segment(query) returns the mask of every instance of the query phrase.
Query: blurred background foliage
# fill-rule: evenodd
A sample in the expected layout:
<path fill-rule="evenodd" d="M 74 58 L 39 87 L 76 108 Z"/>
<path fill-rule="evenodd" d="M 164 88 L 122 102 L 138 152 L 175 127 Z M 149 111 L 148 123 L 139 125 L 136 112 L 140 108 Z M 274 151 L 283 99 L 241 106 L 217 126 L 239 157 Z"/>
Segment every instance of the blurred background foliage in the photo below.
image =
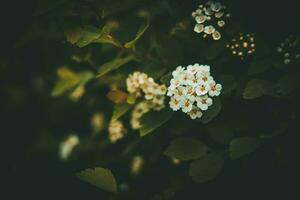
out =
<path fill-rule="evenodd" d="M 202 1 L 156 0 L 32 0 L 28 1 L 7 1 L 1 14 L 2 26 L 0 65 L 3 126 L 5 161 L 8 188 L 20 192 L 10 194 L 13 200 L 19 195 L 44 198 L 135 199 L 191 199 L 203 197 L 209 198 L 250 194 L 275 195 L 293 190 L 292 181 L 296 172 L 294 165 L 297 155 L 297 137 L 299 117 L 299 60 L 286 64 L 276 49 L 290 34 L 299 42 L 298 13 L 295 1 L 223 1 L 231 15 L 219 41 L 204 39 L 193 31 L 194 21 L 191 14 Z M 145 72 L 157 81 L 168 85 L 170 73 L 175 67 L 194 63 L 209 64 L 215 79 L 223 85 L 222 94 L 200 120 L 192 120 L 180 113 L 170 115 L 169 108 L 145 117 L 142 121 L 145 128 L 141 132 L 131 131 L 129 123 L 131 105 L 136 100 L 126 92 L 125 80 L 128 74 L 137 71 Z M 233 56 L 226 46 L 239 32 L 256 34 L 256 53 L 242 60 Z M 128 131 L 126 137 L 112 145 L 107 136 L 108 123 L 112 117 L 122 119 Z M 72 135 L 79 138 L 79 143 L 66 161 L 59 155 L 61 144 Z M 101 188 L 91 186 L 80 180 L 81 179 Z M 131 166 L 134 161 L 142 167 Z M 299 46 L 292 50 L 299 54 Z M 74 137 L 71 143 L 77 143 Z M 138 172 L 132 172 L 136 167 Z"/>

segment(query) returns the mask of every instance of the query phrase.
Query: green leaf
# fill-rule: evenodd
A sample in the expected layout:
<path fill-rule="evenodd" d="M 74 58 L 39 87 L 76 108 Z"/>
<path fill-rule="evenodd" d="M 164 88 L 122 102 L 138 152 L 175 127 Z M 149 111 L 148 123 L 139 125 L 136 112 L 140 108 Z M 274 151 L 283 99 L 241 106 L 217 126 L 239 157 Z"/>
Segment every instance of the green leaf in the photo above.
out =
<path fill-rule="evenodd" d="M 140 136 L 144 136 L 150 133 L 162 125 L 170 119 L 173 113 L 172 111 L 166 109 L 162 109 L 164 110 L 150 112 L 144 115 L 141 119 L 141 128 L 139 129 L 140 133 Z"/>
<path fill-rule="evenodd" d="M 222 75 L 219 80 L 222 85 L 222 94 L 227 94 L 234 90 L 237 86 L 237 84 L 233 76 L 231 75 Z"/>
<path fill-rule="evenodd" d="M 173 71 L 169 72 L 163 76 L 161 77 L 160 81 L 166 85 L 170 85 L 170 82 L 172 78 L 172 72 Z"/>
<path fill-rule="evenodd" d="M 256 61 L 250 64 L 250 66 L 248 70 L 248 74 L 251 75 L 259 74 L 264 72 L 268 70 L 274 66 L 274 61 L 273 61 L 269 59 L 264 59 L 266 60 L 262 60 Z"/>
<path fill-rule="evenodd" d="M 253 79 L 248 82 L 246 88 L 244 89 L 243 96 L 244 99 L 254 99 L 258 97 L 260 97 L 264 95 L 275 95 L 275 89 L 274 84 L 270 81 L 258 79 Z"/>
<path fill-rule="evenodd" d="M 222 40 L 222 41 L 212 43 L 211 45 L 206 48 L 205 52 L 205 56 L 207 60 L 212 60 L 218 57 L 225 49 L 226 45 L 225 41 Z"/>
<path fill-rule="evenodd" d="M 139 40 L 148 28 L 150 24 L 149 25 L 149 20 L 147 20 L 146 23 L 141 26 L 138 31 L 134 39 L 129 42 L 128 42 L 124 45 L 126 49 L 127 48 L 133 48 L 138 40 Z"/>
<path fill-rule="evenodd" d="M 132 105 L 133 104 L 136 102 L 137 97 L 135 93 L 130 93 L 127 98 L 127 103 Z"/>
<path fill-rule="evenodd" d="M 223 158 L 216 154 L 211 153 L 205 155 L 201 158 L 192 162 L 191 163 L 189 169 L 189 174 L 196 183 L 201 183 L 213 180 L 214 179 L 219 175 L 222 170 L 224 162 Z"/>
<path fill-rule="evenodd" d="M 59 79 L 54 88 L 52 91 L 52 96 L 57 97 L 55 96 L 59 96 L 68 91 L 76 87 L 77 86 L 81 85 L 83 86 L 85 84 L 94 77 L 94 75 L 91 71 L 74 72 L 71 70 L 65 67 L 62 67 L 57 70 L 57 74 L 59 78 Z"/>
<path fill-rule="evenodd" d="M 190 160 L 197 159 L 201 157 L 207 153 L 208 148 L 205 144 L 198 140 L 190 138 L 180 138 L 172 141 L 169 147 L 168 146 L 164 153 L 164 154 L 172 158 L 175 158 L 181 160 Z"/>
<path fill-rule="evenodd" d="M 112 120 L 116 120 L 120 118 L 122 116 L 127 113 L 132 106 L 132 105 L 129 104 L 125 102 L 126 103 L 117 104 L 115 105 L 112 117 Z"/>
<path fill-rule="evenodd" d="M 78 173 L 77 172 L 77 177 L 82 180 L 102 189 L 109 192 L 117 192 L 117 184 L 115 179 L 111 171 L 108 169 L 98 167 L 94 169 L 86 169 Z"/>
<path fill-rule="evenodd" d="M 122 47 L 121 46 L 110 34 L 112 27 L 110 24 L 107 24 L 101 29 L 91 26 L 85 26 L 81 31 L 81 35 L 77 42 L 76 43 L 77 46 L 81 48 L 86 46 L 90 44 L 91 43 L 104 43 L 111 44 L 118 47 Z"/>
<path fill-rule="evenodd" d="M 292 92 L 299 87 L 300 83 L 300 79 L 299 78 L 300 74 L 300 70 L 296 71 L 293 71 L 287 74 L 280 78 L 278 82 L 277 81 L 278 92 L 281 94 L 286 95 Z"/>
<path fill-rule="evenodd" d="M 252 152 L 259 146 L 260 142 L 261 141 L 257 138 L 253 137 L 243 137 L 241 138 L 236 138 L 231 141 L 229 149 L 231 159 L 234 160 L 238 159 Z"/>
<path fill-rule="evenodd" d="M 214 100 L 213 98 L 213 105 L 209 107 L 207 111 L 204 112 L 202 117 L 200 119 L 201 122 L 205 124 L 213 120 L 220 112 L 222 108 L 222 106 L 221 102 L 219 98 L 215 98 Z"/>
<path fill-rule="evenodd" d="M 112 61 L 106 63 L 102 65 L 101 66 L 98 72 L 97 78 L 102 76 L 110 72 L 119 68 L 129 62 L 133 60 L 134 60 L 134 56 L 129 55 L 129 56 L 122 58 L 117 58 Z"/>

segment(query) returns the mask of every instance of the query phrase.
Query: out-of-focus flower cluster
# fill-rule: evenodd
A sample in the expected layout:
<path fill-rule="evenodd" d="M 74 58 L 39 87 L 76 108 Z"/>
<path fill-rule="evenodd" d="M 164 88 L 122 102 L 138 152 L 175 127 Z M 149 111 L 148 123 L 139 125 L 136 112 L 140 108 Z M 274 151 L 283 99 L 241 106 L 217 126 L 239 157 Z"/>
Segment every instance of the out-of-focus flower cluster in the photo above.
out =
<path fill-rule="evenodd" d="M 167 95 L 171 97 L 169 104 L 174 111 L 181 110 L 189 115 L 193 119 L 199 118 L 202 116 L 202 112 L 208 109 L 213 103 L 212 97 L 219 96 L 222 88 L 221 84 L 217 84 L 214 80 L 210 73 L 210 66 L 206 65 L 193 64 L 195 65 L 190 65 L 185 68 L 181 66 L 177 67 L 175 71 L 171 72 L 173 77 L 170 82 L 168 89 Z"/>
<path fill-rule="evenodd" d="M 143 167 L 144 163 L 144 158 L 142 156 L 138 155 L 137 155 L 133 157 L 131 165 L 131 172 L 134 176 L 135 175 L 139 174 Z"/>
<path fill-rule="evenodd" d="M 63 160 L 67 160 L 70 156 L 74 149 L 79 143 L 80 141 L 77 135 L 70 135 L 68 138 L 61 143 L 59 152 L 60 156 L 61 159 Z"/>
<path fill-rule="evenodd" d="M 91 119 L 91 126 L 94 133 L 99 133 L 104 127 L 105 118 L 103 113 L 97 112 L 98 113 L 94 113 Z"/>
<path fill-rule="evenodd" d="M 250 55 L 254 53 L 255 51 L 255 41 L 254 34 L 246 34 L 240 33 L 238 37 L 234 37 L 230 43 L 225 46 L 230 49 L 233 55 L 236 56 L 240 57 L 242 59 L 248 55 Z"/>
<path fill-rule="evenodd" d="M 284 40 L 277 49 L 277 51 L 283 58 L 283 60 L 284 64 L 288 64 L 296 62 L 298 59 L 299 61 L 300 56 L 299 52 L 300 48 L 299 41 L 298 39 L 292 36 L 290 36 Z"/>
<path fill-rule="evenodd" d="M 148 101 L 149 104 L 151 104 L 152 109 L 157 110 L 161 110 L 164 106 L 164 102 L 166 91 L 166 86 L 163 84 L 159 84 L 155 82 L 153 78 L 148 76 L 147 74 L 139 72 L 133 72 L 135 73 L 129 75 L 126 81 L 127 87 L 128 92 L 131 93 L 135 94 L 137 97 L 144 96 L 144 99 Z"/>
<path fill-rule="evenodd" d="M 220 3 L 216 2 L 208 1 L 207 3 L 203 5 L 203 4 L 199 5 L 198 9 L 192 13 L 192 17 L 195 19 L 196 23 L 194 30 L 195 32 L 203 34 L 204 39 L 205 38 L 209 36 L 207 35 L 211 35 L 214 40 L 218 40 L 221 38 L 221 34 L 218 29 L 224 27 L 225 25 L 225 18 L 229 18 L 231 14 L 226 14 L 225 11 L 226 7 Z"/>
<path fill-rule="evenodd" d="M 111 143 L 115 143 L 119 140 L 123 138 L 127 133 L 127 131 L 122 122 L 118 120 L 111 120 L 109 124 L 108 131 L 109 135 L 109 139 Z"/>
<path fill-rule="evenodd" d="M 152 109 L 151 104 L 150 104 L 146 101 L 141 101 L 143 102 L 138 103 L 134 108 L 132 112 L 131 120 L 130 121 L 132 128 L 133 129 L 135 130 L 141 128 L 141 125 L 140 120 L 143 115 L 148 112 Z"/>

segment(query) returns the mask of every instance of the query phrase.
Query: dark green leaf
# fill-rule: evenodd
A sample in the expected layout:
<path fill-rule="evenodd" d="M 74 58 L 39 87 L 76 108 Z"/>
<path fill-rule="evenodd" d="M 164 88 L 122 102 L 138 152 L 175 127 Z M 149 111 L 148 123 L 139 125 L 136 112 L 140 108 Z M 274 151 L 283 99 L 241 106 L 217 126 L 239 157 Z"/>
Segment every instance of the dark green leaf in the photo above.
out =
<path fill-rule="evenodd" d="M 196 183 L 201 183 L 209 181 L 215 179 L 222 170 L 224 162 L 223 158 L 216 154 L 207 154 L 198 160 L 193 161 L 190 165 L 189 172 L 189 174 Z"/>
<path fill-rule="evenodd" d="M 190 160 L 197 159 L 203 156 L 207 152 L 208 148 L 205 144 L 198 140 L 190 138 L 180 138 L 172 141 L 169 147 L 165 150 L 164 154 L 172 158 L 175 158 L 181 160 Z"/>
<path fill-rule="evenodd" d="M 253 79 L 248 82 L 246 88 L 244 89 L 243 96 L 244 99 L 254 99 L 261 96 L 266 95 L 275 95 L 275 89 L 274 84 L 270 81 L 258 79 Z"/>
<path fill-rule="evenodd" d="M 173 113 L 173 112 L 167 109 L 163 109 L 162 111 L 156 111 L 150 112 L 144 115 L 141 120 L 141 128 L 139 129 L 140 133 L 140 136 L 144 136 L 150 133 L 159 127 L 170 119 Z"/>
<path fill-rule="evenodd" d="M 170 85 L 170 82 L 172 78 L 172 71 L 168 73 L 161 77 L 160 81 L 166 85 Z"/>
<path fill-rule="evenodd" d="M 221 102 L 219 98 L 214 98 L 213 101 L 213 105 L 209 107 L 207 111 L 204 112 L 202 117 L 200 119 L 201 122 L 205 124 L 211 121 L 212 120 L 220 113 L 222 106 Z"/>
<path fill-rule="evenodd" d="M 107 169 L 98 167 L 94 169 L 86 169 L 78 173 L 77 172 L 77 177 L 80 179 L 93 185 L 109 192 L 117 192 L 117 184 L 115 179 L 113 175 L 109 169 Z"/>
<path fill-rule="evenodd" d="M 268 59 L 264 60 L 256 61 L 252 63 L 251 62 L 249 69 L 248 68 L 248 73 L 249 75 L 253 75 L 265 72 L 266 71 L 273 67 L 274 63 L 272 60 Z"/>
<path fill-rule="evenodd" d="M 233 161 L 234 160 L 238 159 L 252 152 L 259 146 L 260 142 L 261 141 L 257 138 L 253 137 L 243 137 L 241 138 L 236 138 L 231 141 L 229 150 L 230 152 L 230 157 Z"/>
<path fill-rule="evenodd" d="M 298 71 L 295 72 L 295 71 L 289 73 L 280 78 L 278 82 L 277 81 L 277 86 L 280 94 L 286 95 L 292 92 L 299 87 L 300 83 L 300 77 L 299 79 L 300 73 L 299 69 Z"/>
<path fill-rule="evenodd" d="M 223 89 L 222 87 L 222 94 L 227 94 L 229 93 L 237 87 L 237 84 L 233 76 L 231 75 L 222 75 L 219 80 L 222 85 Z"/>

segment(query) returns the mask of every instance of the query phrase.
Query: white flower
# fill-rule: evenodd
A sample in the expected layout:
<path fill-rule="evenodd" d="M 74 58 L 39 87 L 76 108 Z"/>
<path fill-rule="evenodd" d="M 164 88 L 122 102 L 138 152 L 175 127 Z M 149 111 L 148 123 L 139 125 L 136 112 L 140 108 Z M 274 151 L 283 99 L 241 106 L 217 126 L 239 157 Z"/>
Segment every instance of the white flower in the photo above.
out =
<path fill-rule="evenodd" d="M 180 101 L 174 97 L 171 97 L 170 102 L 169 101 L 170 106 L 174 112 L 175 111 L 176 111 L 180 109 L 181 107 Z"/>
<path fill-rule="evenodd" d="M 183 112 L 187 113 L 191 111 L 193 106 L 193 102 L 192 102 L 188 99 L 184 99 L 186 100 L 181 101 L 181 107 Z"/>
<path fill-rule="evenodd" d="M 222 37 L 221 36 L 220 32 L 216 31 L 212 33 L 212 36 L 214 40 L 218 40 Z"/>
<path fill-rule="evenodd" d="M 196 22 L 199 24 L 201 24 L 205 22 L 206 18 L 206 16 L 204 15 L 199 15 L 195 17 Z"/>
<path fill-rule="evenodd" d="M 209 106 L 211 106 L 213 102 L 212 103 L 212 99 L 207 96 L 209 95 L 205 95 L 200 97 L 199 96 L 196 100 L 197 104 L 197 107 L 201 109 L 203 111 L 207 110 Z"/>
<path fill-rule="evenodd" d="M 222 85 L 220 84 L 216 84 L 215 81 L 212 81 L 210 84 L 210 88 L 209 95 L 213 97 L 214 96 L 219 96 L 222 89 Z"/>
<path fill-rule="evenodd" d="M 215 32 L 215 28 L 211 25 L 207 26 L 205 26 L 204 29 L 204 33 L 209 34 L 213 34 L 211 33 Z"/>
<path fill-rule="evenodd" d="M 208 93 L 210 88 L 209 84 L 203 81 L 199 84 L 199 85 L 195 87 L 195 91 L 197 95 L 200 95 L 198 96 L 204 95 Z"/>
<path fill-rule="evenodd" d="M 194 28 L 194 31 L 198 33 L 200 33 L 204 31 L 204 25 L 202 24 L 196 24 Z"/>
<path fill-rule="evenodd" d="M 202 113 L 198 107 L 194 106 L 193 106 L 192 110 L 188 113 L 187 113 L 191 118 L 192 119 L 201 118 L 203 114 Z"/>
<path fill-rule="evenodd" d="M 182 66 L 178 66 L 175 71 L 172 72 L 172 76 L 175 78 L 176 78 L 180 75 L 181 75 L 182 72 L 184 72 L 184 68 Z"/>

